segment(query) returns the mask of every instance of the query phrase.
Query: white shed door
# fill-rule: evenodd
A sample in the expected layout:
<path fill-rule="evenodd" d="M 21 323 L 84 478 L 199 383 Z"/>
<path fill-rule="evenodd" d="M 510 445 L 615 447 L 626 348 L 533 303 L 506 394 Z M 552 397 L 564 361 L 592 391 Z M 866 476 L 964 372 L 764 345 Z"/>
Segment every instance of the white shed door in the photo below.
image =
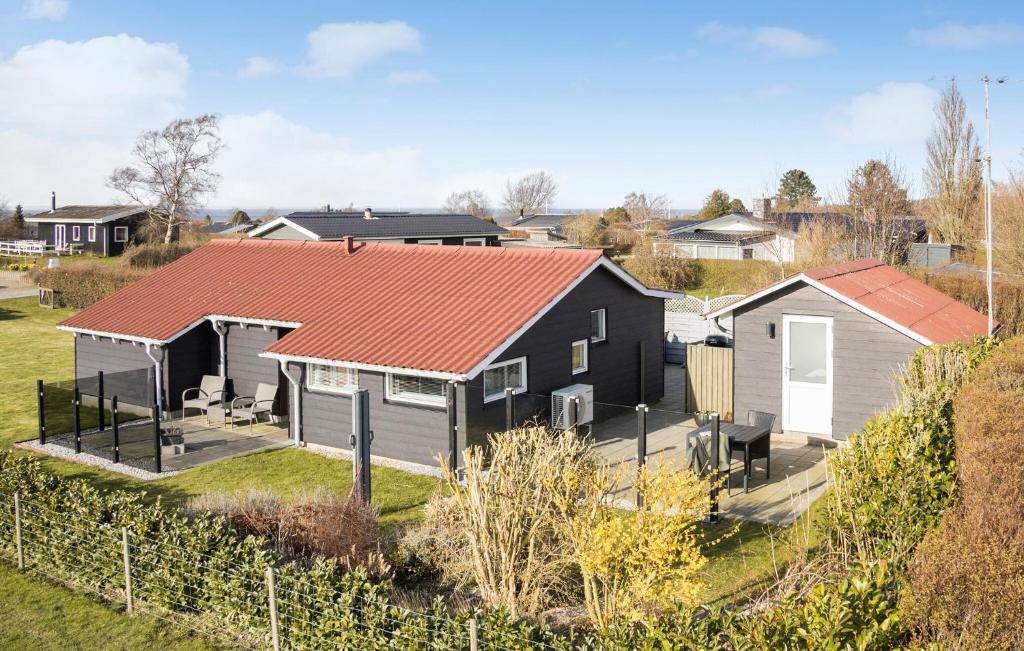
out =
<path fill-rule="evenodd" d="M 787 430 L 828 436 L 832 436 L 833 396 L 833 321 L 831 317 L 784 315 L 783 356 L 783 429 Z"/>

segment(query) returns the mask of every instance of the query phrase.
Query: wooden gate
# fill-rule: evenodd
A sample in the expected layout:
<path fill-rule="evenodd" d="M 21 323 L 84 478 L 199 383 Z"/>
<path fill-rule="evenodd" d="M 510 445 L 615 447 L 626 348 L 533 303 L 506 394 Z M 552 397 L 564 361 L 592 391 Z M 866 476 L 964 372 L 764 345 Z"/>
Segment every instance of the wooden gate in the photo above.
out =
<path fill-rule="evenodd" d="M 725 421 L 733 421 L 733 349 L 729 347 L 714 347 L 701 344 L 687 344 L 686 349 L 686 412 L 705 411 L 717 411 Z"/>

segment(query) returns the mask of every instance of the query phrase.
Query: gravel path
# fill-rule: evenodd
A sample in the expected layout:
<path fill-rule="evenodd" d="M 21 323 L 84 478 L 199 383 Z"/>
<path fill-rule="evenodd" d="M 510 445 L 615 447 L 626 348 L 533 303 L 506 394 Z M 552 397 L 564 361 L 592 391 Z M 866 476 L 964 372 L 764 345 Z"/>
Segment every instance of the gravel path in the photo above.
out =
<path fill-rule="evenodd" d="M 176 475 L 179 471 L 168 471 L 157 473 L 140 469 L 123 464 L 116 464 L 107 459 L 86 453 L 75 454 L 73 450 L 65 447 L 53 444 L 40 445 L 38 441 L 19 442 L 15 447 L 69 460 L 75 462 L 95 466 L 102 469 L 143 480 L 153 480 L 166 478 Z"/>

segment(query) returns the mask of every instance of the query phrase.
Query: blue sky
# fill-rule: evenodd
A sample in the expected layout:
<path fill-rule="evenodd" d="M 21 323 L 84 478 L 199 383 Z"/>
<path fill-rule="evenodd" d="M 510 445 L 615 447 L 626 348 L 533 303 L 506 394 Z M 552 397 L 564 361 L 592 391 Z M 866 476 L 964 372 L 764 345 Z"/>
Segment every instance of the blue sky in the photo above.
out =
<path fill-rule="evenodd" d="M 498 205 L 504 179 L 542 168 L 552 173 L 562 186 L 557 205 L 599 207 L 617 204 L 631 190 L 666 194 L 677 208 L 696 207 L 713 188 L 722 187 L 745 201 L 765 191 L 786 168 L 806 169 L 824 194 L 838 191 L 846 171 L 872 156 L 892 156 L 901 164 L 918 192 L 933 101 L 949 76 L 957 76 L 978 127 L 982 126 L 981 74 L 1010 75 L 1011 82 L 993 91 L 996 175 L 1020 158 L 1024 140 L 1024 7 L 1019 3 L 860 3 L 823 10 L 821 3 L 303 3 L 138 3 L 20 0 L 0 3 L 0 148 L 10 154 L 0 157 L 0 195 L 8 201 L 40 206 L 53 188 L 64 202 L 96 202 L 115 198 L 102 181 L 113 167 L 128 161 L 130 142 L 141 129 L 159 127 L 174 117 L 218 112 L 229 149 L 220 161 L 224 180 L 210 206 L 313 206 L 325 203 L 402 207 L 438 205 L 450 191 L 479 187 Z"/>

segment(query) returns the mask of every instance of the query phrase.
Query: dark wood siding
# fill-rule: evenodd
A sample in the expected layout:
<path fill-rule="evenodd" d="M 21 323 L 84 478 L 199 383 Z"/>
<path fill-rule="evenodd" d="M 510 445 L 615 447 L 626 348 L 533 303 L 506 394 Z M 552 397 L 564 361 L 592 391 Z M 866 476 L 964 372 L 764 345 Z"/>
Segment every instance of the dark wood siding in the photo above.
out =
<path fill-rule="evenodd" d="M 595 418 L 599 420 L 619 415 L 640 402 L 656 403 L 664 394 L 664 300 L 641 295 L 605 269 L 599 268 L 581 283 L 506 350 L 497 361 L 527 357 L 528 395 L 517 399 L 517 419 L 524 420 L 548 413 L 550 392 L 576 383 L 593 385 L 595 403 Z M 483 404 L 482 374 L 469 381 L 466 403 L 468 426 L 467 437 L 471 443 L 482 443 L 487 433 L 503 429 L 505 424 L 504 400 Z M 589 371 L 573 376 L 571 366 L 571 342 L 582 339 L 589 341 L 591 310 L 606 308 L 606 341 L 589 344 Z M 645 342 L 645 398 L 640 397 L 640 341 Z"/>
<path fill-rule="evenodd" d="M 100 370 L 105 374 L 105 396 L 118 395 L 121 402 L 134 405 L 151 405 L 151 395 L 144 394 L 155 393 L 149 380 L 152 376 L 153 363 L 142 344 L 134 345 L 130 342 L 114 341 L 108 338 L 93 339 L 91 335 L 75 335 L 75 374 L 77 378 L 95 378 Z M 173 395 L 173 390 L 168 385 L 168 370 L 165 364 L 163 376 L 164 393 Z"/>
<path fill-rule="evenodd" d="M 168 401 L 169 409 L 174 410 L 180 409 L 182 392 L 189 388 L 200 386 L 203 375 L 217 375 L 219 355 L 217 337 L 210 323 L 205 321 L 169 344 L 165 361 L 168 377 Z"/>
<path fill-rule="evenodd" d="M 448 445 L 447 412 L 443 409 L 386 401 L 384 391 L 384 373 L 361 371 L 359 375 L 360 388 L 367 389 L 370 395 L 370 426 L 374 436 L 370 451 L 375 455 L 430 466 L 437 466 L 437 455 L 447 455 Z M 302 394 L 302 428 L 304 440 L 309 443 L 350 450 L 349 438 L 352 433 L 352 398 L 348 396 L 311 390 L 304 386 Z"/>
<path fill-rule="evenodd" d="M 465 239 L 485 239 L 485 246 L 501 246 L 497 235 L 490 236 L 468 236 L 446 237 L 424 237 L 406 238 L 403 243 L 410 244 L 416 244 L 421 240 L 435 240 L 440 239 L 442 245 L 463 245 Z M 400 242 L 403 240 L 391 240 L 383 239 L 378 241 L 386 243 L 391 242 Z M 373 241 L 368 239 L 364 241 Z"/>
<path fill-rule="evenodd" d="M 897 370 L 920 345 L 914 340 L 818 290 L 803 283 L 799 283 L 762 300 L 737 310 L 734 316 L 735 353 L 734 360 L 735 413 L 742 419 L 749 408 L 777 414 L 776 429 L 782 428 L 782 374 L 783 314 L 828 316 L 833 318 L 833 437 L 842 440 L 862 428 L 865 422 L 892 403 L 895 396 L 892 379 Z M 776 336 L 773 340 L 765 334 L 766 322 L 775 322 Z"/>
<path fill-rule="evenodd" d="M 229 390 L 235 396 L 254 396 L 258 383 L 265 383 L 278 386 L 278 403 L 275 413 L 281 414 L 285 412 L 287 402 L 286 387 L 282 388 L 283 384 L 278 361 L 259 356 L 280 337 L 278 329 L 273 327 L 266 329 L 258 325 L 248 325 L 244 328 L 237 323 L 228 325 L 226 346 L 227 368 L 227 376 L 229 380 Z M 219 347 L 219 342 L 214 343 Z"/>

